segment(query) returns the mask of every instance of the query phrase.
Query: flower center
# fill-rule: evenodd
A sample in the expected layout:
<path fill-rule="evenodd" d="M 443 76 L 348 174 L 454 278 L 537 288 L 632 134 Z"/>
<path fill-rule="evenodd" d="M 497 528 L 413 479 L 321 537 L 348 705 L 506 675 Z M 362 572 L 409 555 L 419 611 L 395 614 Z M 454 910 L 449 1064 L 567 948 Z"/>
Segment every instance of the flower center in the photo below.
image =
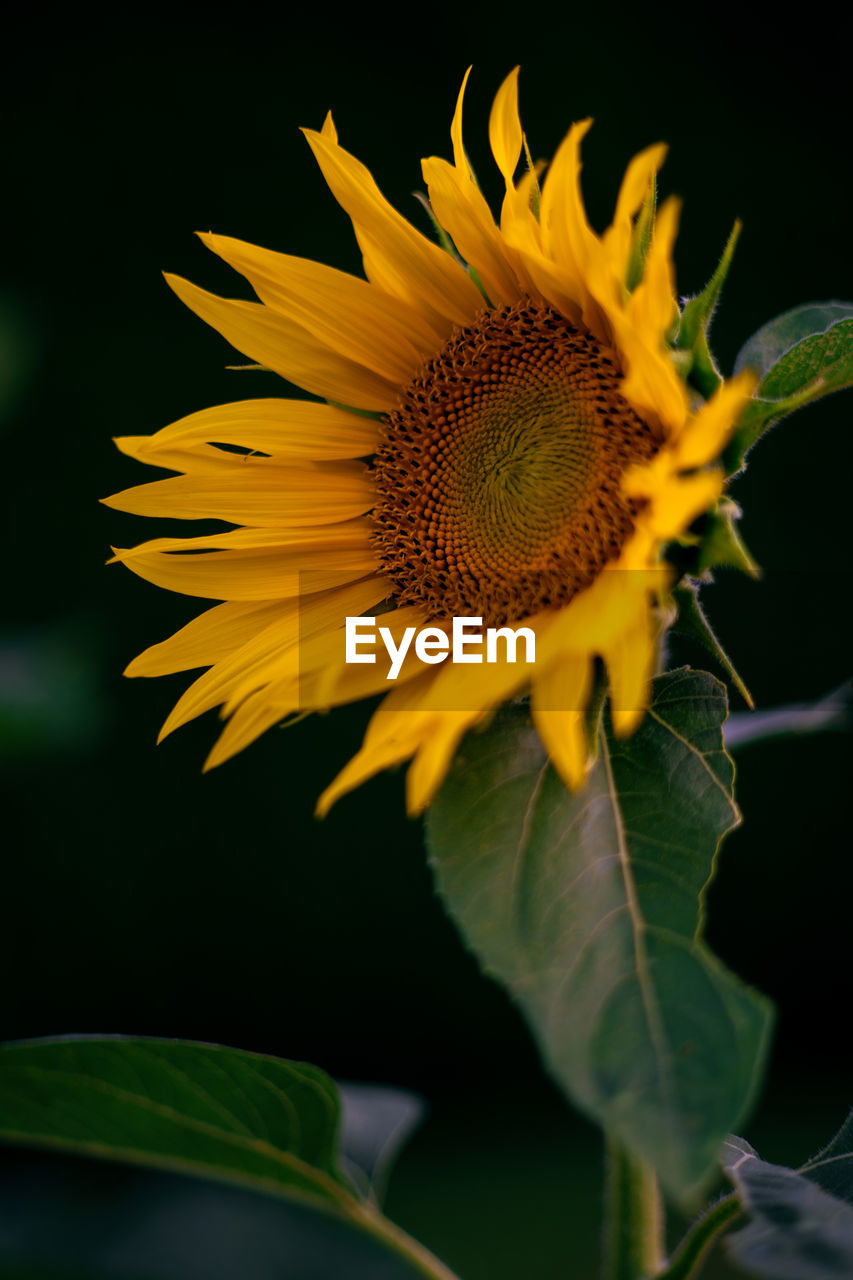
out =
<path fill-rule="evenodd" d="M 372 515 L 374 545 L 385 572 L 395 583 L 399 604 L 422 604 L 433 619 L 480 615 L 486 625 L 500 625 L 549 607 L 564 605 L 594 580 L 608 561 L 615 559 L 632 530 L 637 505 L 621 494 L 621 476 L 628 465 L 650 459 L 657 450 L 656 437 L 619 392 L 620 375 L 609 350 L 550 307 L 529 301 L 484 313 L 470 326 L 457 332 L 404 391 L 400 408 L 386 418 L 374 462 L 378 499 Z"/>

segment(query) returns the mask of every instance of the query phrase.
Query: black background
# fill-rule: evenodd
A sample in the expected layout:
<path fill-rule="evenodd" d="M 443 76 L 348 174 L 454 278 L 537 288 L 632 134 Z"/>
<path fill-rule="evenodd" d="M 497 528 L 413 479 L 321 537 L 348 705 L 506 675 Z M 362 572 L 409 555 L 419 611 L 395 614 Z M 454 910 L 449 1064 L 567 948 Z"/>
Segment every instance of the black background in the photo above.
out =
<path fill-rule="evenodd" d="M 404 818 L 400 775 L 377 778 L 316 823 L 313 799 L 356 748 L 370 708 L 360 704 L 267 736 L 224 768 L 202 777 L 199 768 L 218 728 L 211 714 L 154 749 L 155 734 L 187 678 L 123 681 L 126 661 L 200 610 L 104 563 L 110 549 L 173 530 L 99 507 L 97 498 L 152 477 L 113 449 L 111 435 L 148 433 L 198 407 L 279 390 L 269 375 L 225 371 L 234 354 L 173 298 L 158 273 L 168 268 L 219 292 L 246 293 L 190 234 L 207 228 L 358 271 L 355 242 L 297 130 L 334 110 L 342 143 L 370 165 L 386 195 L 416 222 L 420 156 L 449 153 L 448 126 L 461 74 L 472 61 L 465 140 L 478 171 L 487 173 L 487 107 L 504 74 L 520 62 L 522 114 L 535 156 L 550 156 L 573 118 L 597 118 L 585 148 L 584 188 L 593 225 L 605 226 L 626 160 L 652 140 L 671 143 L 662 189 L 686 197 L 677 256 L 680 291 L 697 292 L 714 267 L 735 215 L 746 225 L 714 334 L 723 369 L 765 319 L 797 303 L 853 295 L 849 238 L 849 110 L 845 48 L 824 19 L 785 27 L 768 15 L 589 5 L 297 11 L 172 12 L 96 21 L 83 11 L 34 11 L 15 27 L 3 57 L 5 266 L 0 294 L 0 382 L 6 530 L 0 743 L 6 775 L 2 1038 L 84 1030 L 192 1037 L 314 1061 L 340 1078 L 392 1081 L 423 1092 L 433 1116 L 403 1159 L 389 1209 L 470 1279 L 516 1275 L 592 1274 L 599 1155 L 594 1130 L 568 1112 L 542 1074 L 524 1027 L 502 992 L 481 977 L 433 896 L 419 825 Z M 770 1158 L 799 1161 L 839 1123 L 849 1102 L 849 739 L 837 735 L 754 747 L 739 757 L 738 793 L 747 824 L 728 841 L 710 901 L 709 940 L 726 962 L 777 1001 L 779 1015 L 770 1088 L 750 1132 Z M 766 572 L 759 584 L 724 573 L 706 595 L 709 611 L 761 706 L 818 696 L 848 677 L 850 401 L 839 395 L 790 419 L 761 444 L 736 488 L 746 540 Z"/>

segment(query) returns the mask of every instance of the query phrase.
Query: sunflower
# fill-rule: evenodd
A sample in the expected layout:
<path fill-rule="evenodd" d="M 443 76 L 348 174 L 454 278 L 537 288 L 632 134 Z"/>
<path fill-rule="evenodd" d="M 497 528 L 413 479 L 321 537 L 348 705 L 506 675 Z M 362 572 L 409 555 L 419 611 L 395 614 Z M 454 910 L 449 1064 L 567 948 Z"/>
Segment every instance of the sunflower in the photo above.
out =
<path fill-rule="evenodd" d="M 219 705 L 227 722 L 205 766 L 219 765 L 271 727 L 295 716 L 385 692 L 360 749 L 319 800 L 319 811 L 379 770 L 410 759 L 406 799 L 413 814 L 428 806 L 463 735 L 507 699 L 529 691 L 532 717 L 556 769 L 571 789 L 583 785 L 590 749 L 584 720 L 598 661 L 607 672 L 614 730 L 627 736 L 642 718 L 673 575 L 663 555 L 668 542 L 690 540 L 689 526 L 720 499 L 725 477 L 716 462 L 753 387 L 748 374 L 723 383 L 706 403 L 689 390 L 672 343 L 679 319 L 671 259 L 680 206 L 670 198 L 655 212 L 654 190 L 665 147 L 651 146 L 629 162 L 608 230 L 598 236 L 587 222 L 579 185 L 580 147 L 591 121 L 573 124 L 540 182 L 518 116 L 517 69 L 503 82 L 491 109 L 488 137 L 506 190 L 497 224 L 466 157 L 462 139 L 463 81 L 451 127 L 453 161 L 429 158 L 422 163 L 437 240 L 422 233 L 386 202 L 369 171 L 339 144 L 331 114 L 320 131 L 303 130 L 328 186 L 353 223 L 367 278 L 214 234 L 201 235 L 205 244 L 247 279 L 260 301 L 224 300 L 180 278 L 166 276 L 176 295 L 241 353 L 316 398 L 246 400 L 196 412 L 150 436 L 117 439 L 124 454 L 177 473 L 106 499 L 111 507 L 145 516 L 221 520 L 227 530 L 191 538 L 161 538 L 115 553 L 115 559 L 159 587 L 220 602 L 129 664 L 127 675 L 150 676 L 205 667 L 166 720 L 161 736 Z M 392 686 L 381 656 L 373 665 L 345 661 L 345 619 L 373 615 L 394 639 L 457 617 L 479 617 L 487 627 L 528 627 L 535 637 L 535 660 L 475 665 L 421 660 L 410 649 Z"/>

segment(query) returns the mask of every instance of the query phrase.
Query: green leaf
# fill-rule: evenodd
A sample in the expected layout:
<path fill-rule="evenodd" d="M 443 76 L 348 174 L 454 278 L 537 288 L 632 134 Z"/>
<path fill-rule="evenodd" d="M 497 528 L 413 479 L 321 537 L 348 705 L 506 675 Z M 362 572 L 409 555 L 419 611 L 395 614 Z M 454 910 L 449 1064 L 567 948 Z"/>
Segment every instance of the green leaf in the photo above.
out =
<path fill-rule="evenodd" d="M 316 1067 L 217 1046 L 184 1041 L 92 1035 L 27 1041 L 0 1046 L 0 1139 L 211 1178 L 329 1212 L 372 1236 L 414 1268 L 415 1273 L 437 1280 L 456 1280 L 437 1258 L 382 1216 L 372 1202 L 364 1200 L 339 1167 L 339 1097 L 334 1083 Z"/>
<path fill-rule="evenodd" d="M 837 390 L 853 385 L 853 303 L 833 301 L 825 303 L 800 306 L 780 315 L 757 331 L 741 350 L 735 364 L 735 372 L 751 368 L 761 375 L 761 380 L 743 414 L 727 451 L 726 462 L 730 474 L 743 467 L 745 454 L 768 428 L 796 409 Z"/>
<path fill-rule="evenodd" d="M 749 368 L 765 376 L 777 366 L 783 355 L 790 352 L 802 342 L 824 334 L 837 323 L 853 318 L 853 302 L 830 301 L 825 303 L 801 305 L 781 314 L 764 325 L 745 343 L 736 359 L 734 373 Z M 780 388 L 785 373 L 784 369 L 778 371 L 771 385 Z M 793 388 L 789 385 L 776 390 L 776 396 L 789 393 Z M 810 377 L 818 376 L 821 368 L 812 368 Z M 796 368 L 796 361 L 789 368 Z"/>
<path fill-rule="evenodd" d="M 772 1280 L 848 1280 L 853 1273 L 853 1206 L 834 1195 L 826 1192 L 812 1175 L 823 1157 L 799 1172 L 762 1161 L 748 1144 L 739 1139 L 731 1139 L 726 1145 L 723 1164 L 738 1193 L 743 1208 L 751 1217 L 749 1225 L 728 1238 L 727 1248 L 736 1263 L 749 1273 Z M 850 1134 L 842 1140 L 849 1153 Z"/>
<path fill-rule="evenodd" d="M 551 1072 L 574 1102 L 622 1141 L 635 1155 L 653 1163 L 670 1195 L 685 1200 L 713 1171 L 724 1136 L 750 1104 L 762 1067 L 770 1023 L 770 1006 L 727 971 L 700 940 L 704 897 L 721 840 L 740 820 L 732 795 L 733 767 L 721 744 L 727 708 L 724 688 L 708 674 L 684 669 L 656 679 L 653 706 L 633 738 L 616 743 L 609 732 L 600 735 L 599 756 L 581 793 L 568 794 L 547 759 L 524 706 L 507 707 L 484 733 L 468 735 L 428 816 L 428 844 L 440 894 L 486 972 L 510 988 L 530 1023 Z"/>
<path fill-rule="evenodd" d="M 355 1196 L 337 1166 L 339 1107 L 335 1084 L 315 1067 L 215 1046 L 178 1041 L 116 1037 L 72 1037 L 20 1042 L 0 1046 L 0 1138 L 214 1177 L 331 1206 L 348 1203 Z"/>
<path fill-rule="evenodd" d="M 421 1274 L 375 1239 L 336 1215 L 277 1197 L 259 1195 L 217 1182 L 175 1177 L 150 1170 L 128 1170 L 75 1159 L 49 1158 L 10 1165 L 0 1184 L 0 1275 L 5 1280 L 417 1280 Z"/>

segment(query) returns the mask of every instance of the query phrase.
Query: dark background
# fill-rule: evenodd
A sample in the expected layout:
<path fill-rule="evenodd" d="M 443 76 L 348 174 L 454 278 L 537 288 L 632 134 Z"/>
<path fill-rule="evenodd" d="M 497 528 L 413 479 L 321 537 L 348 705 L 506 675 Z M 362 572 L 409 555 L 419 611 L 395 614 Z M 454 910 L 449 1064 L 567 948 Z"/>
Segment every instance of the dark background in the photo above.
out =
<path fill-rule="evenodd" d="M 521 62 L 522 114 L 535 156 L 550 156 L 572 120 L 592 113 L 597 123 L 586 144 L 584 182 L 592 223 L 605 226 L 626 161 L 659 137 L 672 144 L 662 188 L 686 197 L 677 257 L 680 291 L 697 292 L 712 271 L 735 215 L 746 225 L 714 334 L 723 369 L 761 322 L 798 303 L 853 295 L 849 238 L 849 112 L 845 47 L 825 24 L 790 29 L 761 14 L 586 6 L 276 11 L 172 12 L 104 25 L 77 11 L 34 10 L 8 41 L 3 74 L 6 259 L 0 298 L 0 410 L 6 466 L 0 741 L 6 779 L 2 1039 L 82 1030 L 199 1038 L 316 1062 L 338 1077 L 401 1084 L 427 1095 L 432 1116 L 401 1162 L 388 1210 L 466 1277 L 593 1275 L 599 1166 L 596 1132 L 568 1110 L 542 1074 L 523 1025 L 503 993 L 480 976 L 433 895 L 418 823 L 405 819 L 400 776 L 382 776 L 343 801 L 322 824 L 312 818 L 314 798 L 356 748 L 370 709 L 363 704 L 268 735 L 224 768 L 202 777 L 199 768 L 218 728 L 211 714 L 154 748 L 156 732 L 188 678 L 123 681 L 127 661 L 205 607 L 103 565 L 111 543 L 122 546 L 172 530 L 98 507 L 97 498 L 152 477 L 113 448 L 112 435 L 147 433 L 199 407 L 279 390 L 269 375 L 225 371 L 234 354 L 171 295 L 159 273 L 168 268 L 215 290 L 246 294 L 190 234 L 207 228 L 358 271 L 355 242 L 298 132 L 333 108 L 343 144 L 370 165 L 385 193 L 416 222 L 420 156 L 449 153 L 448 127 L 464 67 L 474 62 L 466 115 L 467 148 L 485 175 L 487 109 L 504 74 Z M 779 1018 L 770 1086 L 748 1133 L 769 1158 L 797 1162 L 828 1137 L 853 1099 L 846 1033 L 850 1004 L 849 739 L 837 735 L 754 746 L 739 757 L 738 796 L 748 822 L 729 839 L 710 901 L 709 940 L 726 962 L 777 1001 Z M 762 443 L 735 488 L 747 542 L 767 573 L 759 584 L 724 573 L 705 597 L 714 622 L 761 706 L 819 696 L 848 677 L 850 401 L 839 395 L 790 419 Z M 77 1165 L 101 1224 L 109 1219 L 97 1177 Z M 14 1156 L 37 1179 L 47 1165 Z M 36 1275 L 3 1263 L 2 1275 Z"/>

